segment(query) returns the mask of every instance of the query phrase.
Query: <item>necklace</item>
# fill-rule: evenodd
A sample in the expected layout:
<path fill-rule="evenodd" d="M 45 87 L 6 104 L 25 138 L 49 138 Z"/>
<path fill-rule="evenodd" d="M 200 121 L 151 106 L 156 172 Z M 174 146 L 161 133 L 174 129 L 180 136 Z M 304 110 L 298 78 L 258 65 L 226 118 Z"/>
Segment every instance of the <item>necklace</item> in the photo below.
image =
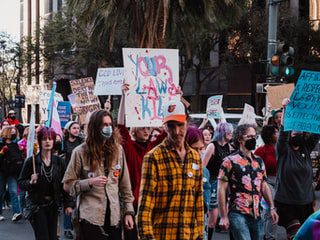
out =
<path fill-rule="evenodd" d="M 53 163 L 52 165 L 51 163 L 50 169 L 47 170 L 45 166 L 44 162 L 42 162 L 41 167 L 41 174 L 44 175 L 47 180 L 47 181 L 51 183 L 52 181 Z"/>

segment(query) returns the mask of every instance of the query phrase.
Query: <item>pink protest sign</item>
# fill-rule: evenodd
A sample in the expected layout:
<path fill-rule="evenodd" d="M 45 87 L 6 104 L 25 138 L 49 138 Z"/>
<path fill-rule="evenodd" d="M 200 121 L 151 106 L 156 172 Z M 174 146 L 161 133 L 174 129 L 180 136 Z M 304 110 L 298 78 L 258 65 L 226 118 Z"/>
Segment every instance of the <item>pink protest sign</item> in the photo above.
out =
<path fill-rule="evenodd" d="M 129 91 L 127 92 L 125 106 L 126 122 L 126 126 L 130 127 L 153 126 L 162 126 L 162 107 L 165 102 L 178 97 L 179 71 L 179 65 L 178 50 L 170 49 L 147 49 L 123 48 L 123 57 L 125 72 L 125 82 L 129 84 Z"/>

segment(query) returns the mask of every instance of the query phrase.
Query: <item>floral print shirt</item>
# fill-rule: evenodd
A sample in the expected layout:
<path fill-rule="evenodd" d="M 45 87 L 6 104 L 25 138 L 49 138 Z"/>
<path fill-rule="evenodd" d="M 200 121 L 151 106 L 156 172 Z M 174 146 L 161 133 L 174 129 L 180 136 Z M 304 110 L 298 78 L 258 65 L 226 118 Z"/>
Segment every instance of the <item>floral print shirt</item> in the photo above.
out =
<path fill-rule="evenodd" d="M 230 211 L 238 212 L 242 214 L 248 215 L 256 218 L 260 217 L 260 211 L 261 189 L 262 184 L 266 179 L 266 173 L 265 166 L 262 159 L 252 154 L 252 160 L 245 157 L 241 151 L 238 151 L 233 154 L 226 157 L 223 162 L 220 169 L 218 177 L 219 180 L 225 181 L 229 182 L 230 196 L 230 203 L 229 205 Z"/>

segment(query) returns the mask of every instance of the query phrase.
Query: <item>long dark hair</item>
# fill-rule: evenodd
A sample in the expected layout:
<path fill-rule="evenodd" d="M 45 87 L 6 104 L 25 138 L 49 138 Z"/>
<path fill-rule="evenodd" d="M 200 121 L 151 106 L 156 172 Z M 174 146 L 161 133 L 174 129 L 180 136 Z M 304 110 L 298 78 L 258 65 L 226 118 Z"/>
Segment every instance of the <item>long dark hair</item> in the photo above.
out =
<path fill-rule="evenodd" d="M 87 150 L 86 152 L 86 156 L 89 161 L 92 170 L 96 170 L 102 162 L 103 158 L 105 159 L 104 167 L 107 169 L 110 169 L 113 160 L 118 157 L 120 149 L 119 148 L 120 140 L 121 142 L 119 131 L 113 126 L 113 122 L 112 115 L 108 111 L 104 110 L 100 110 L 93 112 L 91 116 L 88 124 L 86 142 L 86 146 Z M 107 116 L 111 118 L 113 130 L 114 130 L 112 135 L 106 142 L 101 133 L 103 126 L 103 118 Z"/>

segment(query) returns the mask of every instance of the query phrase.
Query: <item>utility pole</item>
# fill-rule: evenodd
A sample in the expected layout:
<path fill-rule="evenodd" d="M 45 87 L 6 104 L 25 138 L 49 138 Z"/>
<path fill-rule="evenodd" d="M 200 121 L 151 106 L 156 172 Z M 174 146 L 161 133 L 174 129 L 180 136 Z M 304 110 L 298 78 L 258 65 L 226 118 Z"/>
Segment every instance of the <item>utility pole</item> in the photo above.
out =
<path fill-rule="evenodd" d="M 278 40 L 277 39 L 278 18 L 279 7 L 280 3 L 286 1 L 284 0 L 269 0 L 268 4 L 268 8 L 269 12 L 268 15 L 268 32 L 267 53 L 267 76 L 268 76 L 266 80 L 268 82 L 272 82 L 274 79 L 271 78 L 271 69 L 270 64 L 271 66 L 271 60 L 272 56 L 276 53 L 277 49 Z"/>

